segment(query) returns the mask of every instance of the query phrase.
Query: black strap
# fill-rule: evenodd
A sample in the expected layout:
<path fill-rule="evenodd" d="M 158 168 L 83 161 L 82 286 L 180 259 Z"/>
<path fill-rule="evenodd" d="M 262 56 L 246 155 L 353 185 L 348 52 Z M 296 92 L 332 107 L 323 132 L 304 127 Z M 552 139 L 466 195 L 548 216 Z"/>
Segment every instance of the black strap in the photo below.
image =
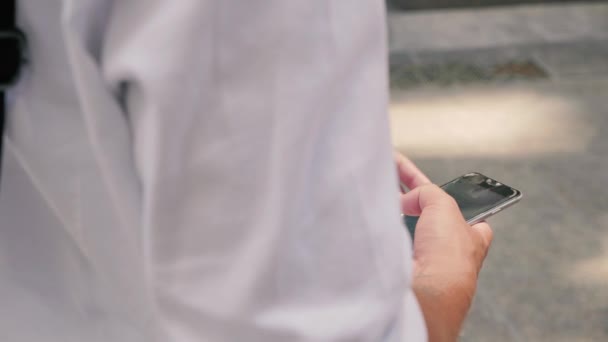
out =
<path fill-rule="evenodd" d="M 1 185 L 2 176 L 1 178 L 3 166 L 3 154 L 4 148 L 3 144 L 4 140 L 5 122 L 5 107 L 6 105 L 5 96 L 4 92 L 0 92 L 0 183 Z"/>
<path fill-rule="evenodd" d="M 0 0 L 0 29 L 15 29 L 16 19 L 16 0 Z"/>
<path fill-rule="evenodd" d="M 9 32 L 13 31 L 17 31 L 16 26 L 16 0 L 0 0 L 0 31 L 5 31 Z M 6 108 L 6 102 L 4 89 L 0 89 L 0 175 L 2 170 L 3 152 L 4 131 Z M 6 53 L 6 51 L 0 51 L 0 53 Z"/>

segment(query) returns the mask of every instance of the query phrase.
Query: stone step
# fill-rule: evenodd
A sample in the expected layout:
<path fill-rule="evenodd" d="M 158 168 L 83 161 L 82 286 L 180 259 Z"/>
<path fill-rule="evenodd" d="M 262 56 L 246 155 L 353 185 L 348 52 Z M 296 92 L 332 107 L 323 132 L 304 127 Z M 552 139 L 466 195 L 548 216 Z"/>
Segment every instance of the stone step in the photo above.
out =
<path fill-rule="evenodd" d="M 389 33 L 389 43 L 391 52 L 457 51 L 540 44 L 555 44 L 571 42 L 608 40 L 608 3 L 598 3 L 547 5 L 533 5 L 460 10 L 440 10 L 424 12 L 411 12 L 389 11 L 388 17 Z"/>
<path fill-rule="evenodd" d="M 521 4 L 548 4 L 555 3 L 578 2 L 589 2 L 589 0 L 510 0 L 387 0 L 387 3 L 393 8 L 404 10 L 427 10 L 432 9 L 455 8 L 478 7 L 499 6 Z M 594 0 L 598 2 L 603 0 Z"/>
<path fill-rule="evenodd" d="M 498 83 L 523 80 L 550 79 L 560 81 L 576 78 L 608 77 L 608 40 L 544 44 L 522 45 L 515 46 L 451 51 L 426 51 L 410 53 L 392 53 L 390 57 L 391 84 L 392 88 L 411 88 L 429 84 L 442 85 L 487 82 Z"/>

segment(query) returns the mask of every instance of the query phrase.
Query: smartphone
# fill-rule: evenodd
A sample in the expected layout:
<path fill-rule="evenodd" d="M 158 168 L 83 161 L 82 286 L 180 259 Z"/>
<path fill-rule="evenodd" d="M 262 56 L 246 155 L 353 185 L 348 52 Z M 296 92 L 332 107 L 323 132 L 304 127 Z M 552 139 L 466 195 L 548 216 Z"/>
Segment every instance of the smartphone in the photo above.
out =
<path fill-rule="evenodd" d="M 518 202 L 523 197 L 521 192 L 503 183 L 497 181 L 480 173 L 475 172 L 471 172 L 455 179 L 441 186 L 441 188 L 455 199 L 467 223 L 472 224 L 478 223 Z M 417 217 L 404 216 L 404 221 L 413 238 Z"/>

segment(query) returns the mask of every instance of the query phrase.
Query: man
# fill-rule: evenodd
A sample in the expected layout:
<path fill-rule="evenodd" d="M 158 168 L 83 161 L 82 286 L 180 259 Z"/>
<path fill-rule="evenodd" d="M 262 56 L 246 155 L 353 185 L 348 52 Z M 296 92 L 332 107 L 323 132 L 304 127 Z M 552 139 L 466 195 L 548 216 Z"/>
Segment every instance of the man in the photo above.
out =
<path fill-rule="evenodd" d="M 479 270 L 492 236 L 488 225 L 467 226 L 452 199 L 428 181 L 406 158 L 397 157 L 400 179 L 413 190 L 401 196 L 401 211 L 420 216 L 412 257 L 409 240 L 400 221 L 387 118 L 385 15 L 383 1 L 272 1 L 186 0 L 182 1 L 24 0 L 19 2 L 19 24 L 28 36 L 30 58 L 21 81 L 10 94 L 9 121 L 0 208 L 1 225 L 0 236 L 0 341 L 422 341 L 442 341 L 455 340 L 471 301 Z"/>

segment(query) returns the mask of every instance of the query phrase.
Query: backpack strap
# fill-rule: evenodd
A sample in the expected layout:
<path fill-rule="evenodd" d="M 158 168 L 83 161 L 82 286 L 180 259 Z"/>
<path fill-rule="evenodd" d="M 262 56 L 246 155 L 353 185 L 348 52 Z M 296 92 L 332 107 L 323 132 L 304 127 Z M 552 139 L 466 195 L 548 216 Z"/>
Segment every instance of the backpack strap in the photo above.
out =
<path fill-rule="evenodd" d="M 16 0 L 0 0 L 0 171 L 1 173 L 4 132 L 4 127 L 6 110 L 5 91 L 17 82 L 21 65 L 24 58 L 25 38 L 23 34 L 16 26 Z"/>

